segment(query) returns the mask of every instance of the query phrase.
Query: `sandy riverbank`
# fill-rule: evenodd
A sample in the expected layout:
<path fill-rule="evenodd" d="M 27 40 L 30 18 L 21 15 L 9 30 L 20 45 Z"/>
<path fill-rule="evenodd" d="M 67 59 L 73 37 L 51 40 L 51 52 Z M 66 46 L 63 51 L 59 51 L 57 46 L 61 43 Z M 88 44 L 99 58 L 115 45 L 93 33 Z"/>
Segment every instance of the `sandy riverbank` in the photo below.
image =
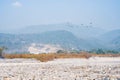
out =
<path fill-rule="evenodd" d="M 120 57 L 92 57 L 88 59 L 68 58 L 70 59 L 58 59 L 51 61 L 45 62 L 41 62 L 34 59 L 0 59 L 0 80 L 120 80 Z"/>

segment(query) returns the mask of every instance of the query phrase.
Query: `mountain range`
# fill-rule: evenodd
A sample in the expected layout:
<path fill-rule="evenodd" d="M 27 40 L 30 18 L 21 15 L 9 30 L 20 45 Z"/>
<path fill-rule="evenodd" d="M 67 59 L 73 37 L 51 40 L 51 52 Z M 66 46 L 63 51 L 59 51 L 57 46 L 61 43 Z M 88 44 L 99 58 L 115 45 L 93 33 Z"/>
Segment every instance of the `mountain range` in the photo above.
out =
<path fill-rule="evenodd" d="M 39 34 L 43 32 L 52 31 L 63 30 L 71 32 L 76 36 L 82 38 L 86 38 L 95 37 L 102 34 L 106 32 L 107 31 L 101 28 L 95 27 L 94 27 L 91 25 L 83 25 L 85 24 L 78 25 L 67 22 L 68 23 L 55 24 L 41 25 L 34 25 L 28 26 L 24 28 L 22 28 L 18 30 L 14 31 L 15 32 L 18 34 L 29 34 L 33 33 L 34 34 Z"/>
<path fill-rule="evenodd" d="M 79 27 L 78 25 L 70 24 L 70 23 L 64 23 L 65 24 L 37 25 L 37 26 L 29 26 L 29 27 L 24 28 L 17 31 L 17 30 L 14 32 L 14 34 L 8 34 L 8 33 L 0 33 L 0 46 L 4 46 L 8 48 L 8 50 L 5 51 L 9 53 L 14 53 L 17 52 L 17 53 L 29 52 L 29 50 L 28 50 L 30 48 L 34 50 L 39 51 L 38 49 L 44 49 L 44 53 L 46 51 L 51 52 L 47 50 L 53 50 L 53 49 L 50 49 L 56 47 L 57 50 L 61 49 L 60 50 L 71 51 L 71 50 L 77 50 L 77 51 L 84 50 L 88 51 L 93 49 L 98 49 L 101 48 L 101 49 L 108 49 L 108 50 L 117 50 L 117 51 L 120 51 L 120 30 L 118 29 L 118 30 L 107 31 L 96 27 L 94 27 L 90 25 L 90 26 L 86 26 L 82 24 Z M 43 45 L 47 45 L 47 48 L 43 48 L 43 47 L 46 47 L 46 46 L 43 46 Z M 31 45 L 34 44 L 34 46 Z M 42 48 L 41 48 L 41 45 L 42 45 Z M 52 46 L 50 47 L 50 45 Z M 49 45 L 49 48 L 48 45 Z M 54 47 L 53 46 L 54 45 Z"/>

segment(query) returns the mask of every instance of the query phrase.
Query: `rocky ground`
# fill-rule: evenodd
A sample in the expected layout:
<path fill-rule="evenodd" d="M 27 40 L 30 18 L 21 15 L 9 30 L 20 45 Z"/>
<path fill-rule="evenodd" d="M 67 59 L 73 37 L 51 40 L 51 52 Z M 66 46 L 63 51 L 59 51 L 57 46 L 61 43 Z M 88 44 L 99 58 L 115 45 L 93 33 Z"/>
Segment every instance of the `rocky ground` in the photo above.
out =
<path fill-rule="evenodd" d="M 108 58 L 107 57 L 103 58 L 96 57 L 92 57 L 88 59 L 58 59 L 53 61 L 45 62 L 41 62 L 34 59 L 0 59 L 0 80 L 120 80 L 120 57 Z"/>

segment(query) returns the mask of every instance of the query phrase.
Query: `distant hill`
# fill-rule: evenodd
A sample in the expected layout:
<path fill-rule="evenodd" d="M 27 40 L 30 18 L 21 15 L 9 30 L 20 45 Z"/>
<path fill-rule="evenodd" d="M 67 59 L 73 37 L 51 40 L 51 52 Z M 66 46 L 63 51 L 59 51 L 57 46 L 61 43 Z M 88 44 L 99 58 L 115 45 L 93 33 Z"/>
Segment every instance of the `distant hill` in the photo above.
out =
<path fill-rule="evenodd" d="M 79 39 L 70 32 L 64 30 L 60 30 L 58 31 L 52 31 L 44 32 L 40 34 L 16 34 L 18 35 L 12 34 L 2 34 L 1 32 L 0 37 L 0 46 L 4 46 L 8 48 L 8 52 L 27 52 L 30 45 L 34 43 L 35 44 L 45 44 L 58 45 L 65 49 L 65 50 L 69 50 L 76 49 L 74 50 L 86 49 L 88 48 L 87 44 L 84 40 L 80 39 Z"/>
<path fill-rule="evenodd" d="M 99 37 L 103 40 L 106 40 L 106 42 L 110 42 L 116 38 L 120 36 L 120 30 L 118 28 L 117 30 L 113 30 L 105 33 L 106 34 L 101 35 L 101 37 Z"/>
<path fill-rule="evenodd" d="M 104 34 L 99 37 L 100 40 L 106 44 L 104 45 L 107 45 L 111 47 L 113 49 L 119 50 L 120 52 L 120 30 L 118 28 L 117 30 L 113 30 L 108 32 Z"/>
<path fill-rule="evenodd" d="M 116 50 L 120 51 L 120 30 L 114 30 L 101 35 L 102 36 L 94 37 L 95 38 L 91 37 L 85 38 L 79 36 L 79 37 L 74 34 L 71 32 L 67 30 L 64 30 L 60 29 L 62 30 L 47 31 L 39 33 L 33 33 L 29 34 L 31 33 L 17 34 L 8 34 L 0 33 L 0 46 L 4 46 L 8 48 L 7 52 L 11 53 L 15 52 L 19 53 L 24 52 L 28 52 L 28 49 L 35 49 L 31 51 L 40 51 L 37 49 L 42 49 L 45 53 L 45 51 L 50 52 L 49 50 L 56 50 L 60 49 L 68 51 L 73 50 L 77 50 L 77 51 L 81 50 L 85 50 L 100 49 Z M 34 43 L 34 47 L 33 45 Z M 55 49 L 52 49 L 53 48 Z"/>
<path fill-rule="evenodd" d="M 33 33 L 34 35 L 34 33 L 38 34 L 43 32 L 52 31 L 61 30 L 65 30 L 71 32 L 75 35 L 80 38 L 86 38 L 95 37 L 104 33 L 106 30 L 96 27 L 91 26 L 93 25 L 88 25 L 80 24 L 82 25 L 77 25 L 70 23 L 63 23 L 59 24 L 55 24 L 41 25 L 36 25 L 28 26 L 25 28 L 19 29 L 16 33 L 24 34 L 28 33 L 27 34 Z"/>

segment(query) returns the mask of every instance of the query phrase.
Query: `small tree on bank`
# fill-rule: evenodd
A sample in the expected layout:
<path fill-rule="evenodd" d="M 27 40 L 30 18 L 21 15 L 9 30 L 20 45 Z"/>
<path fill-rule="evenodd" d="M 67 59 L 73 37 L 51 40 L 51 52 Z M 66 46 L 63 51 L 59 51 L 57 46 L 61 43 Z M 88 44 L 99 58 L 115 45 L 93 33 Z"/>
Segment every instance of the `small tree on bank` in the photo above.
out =
<path fill-rule="evenodd" d="M 0 47 L 0 58 L 4 58 L 3 55 L 3 51 L 8 48 L 3 47 Z"/>

